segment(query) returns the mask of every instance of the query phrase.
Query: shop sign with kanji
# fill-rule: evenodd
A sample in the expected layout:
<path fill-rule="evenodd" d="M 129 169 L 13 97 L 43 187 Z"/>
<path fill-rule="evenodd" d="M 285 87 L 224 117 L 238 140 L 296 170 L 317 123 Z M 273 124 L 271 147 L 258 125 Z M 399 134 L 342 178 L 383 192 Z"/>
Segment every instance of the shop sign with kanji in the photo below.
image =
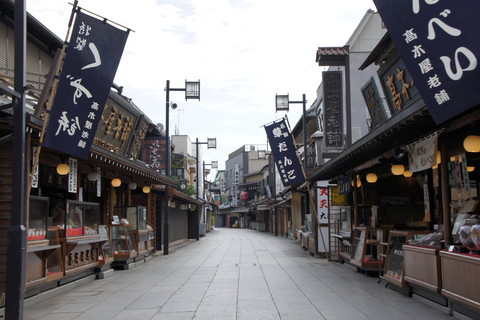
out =
<path fill-rule="evenodd" d="M 436 124 L 440 124 L 480 104 L 480 69 L 477 64 L 480 56 L 480 43 L 478 39 L 480 2 L 476 0 L 449 1 L 445 0 L 412 0 L 408 1 L 382 0 L 373 0 L 396 47 L 399 52 Z"/>
<path fill-rule="evenodd" d="M 56 96 L 52 108 L 43 146 L 61 151 L 82 159 L 87 159 L 103 111 L 105 106 L 116 71 L 122 55 L 129 31 L 121 30 L 114 27 L 105 20 L 101 21 L 79 11 L 78 8 L 63 67 L 59 78 Z"/>
<path fill-rule="evenodd" d="M 290 131 L 284 118 L 279 121 L 265 127 L 266 132 L 276 165 L 281 177 L 282 182 L 285 187 L 301 183 L 305 181 L 305 176 L 296 151 Z"/>

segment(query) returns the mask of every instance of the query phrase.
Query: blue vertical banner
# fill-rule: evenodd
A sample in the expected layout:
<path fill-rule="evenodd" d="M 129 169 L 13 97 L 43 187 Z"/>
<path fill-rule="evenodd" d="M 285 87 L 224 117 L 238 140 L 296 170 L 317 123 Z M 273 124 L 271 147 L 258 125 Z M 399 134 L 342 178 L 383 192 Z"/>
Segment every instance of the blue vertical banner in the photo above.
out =
<path fill-rule="evenodd" d="M 460 1 L 448 0 L 412 0 L 408 1 L 388 0 L 373 0 L 396 47 L 407 67 L 426 105 L 436 124 L 442 123 L 480 104 L 480 80 L 480 67 L 477 62 L 480 57 L 480 41 L 478 41 L 480 2 L 476 0 L 464 0 Z"/>
<path fill-rule="evenodd" d="M 284 118 L 279 121 L 269 125 L 265 126 L 266 132 L 276 165 L 281 177 L 282 182 L 285 187 L 301 183 L 305 181 L 305 176 L 299 159 L 297 155 L 295 146 L 290 131 Z"/>
<path fill-rule="evenodd" d="M 130 30 L 121 30 L 108 23 L 106 19 L 102 21 L 81 12 L 77 9 L 75 21 L 69 43 L 62 71 L 59 77 L 57 91 L 51 111 L 43 146 L 61 151 L 82 159 L 87 158 L 113 82 L 125 45 Z"/>

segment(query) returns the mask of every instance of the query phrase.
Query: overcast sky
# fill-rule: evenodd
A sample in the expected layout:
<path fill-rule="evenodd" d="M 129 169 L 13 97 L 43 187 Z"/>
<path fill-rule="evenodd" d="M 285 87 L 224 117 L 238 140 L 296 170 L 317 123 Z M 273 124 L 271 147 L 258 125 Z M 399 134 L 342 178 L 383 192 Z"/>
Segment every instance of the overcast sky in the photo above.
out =
<path fill-rule="evenodd" d="M 177 103 L 179 109 L 170 111 L 170 135 L 178 128 L 180 134 L 188 135 L 193 143 L 197 138 L 203 143 L 209 138 L 217 137 L 217 149 L 208 149 L 203 145 L 203 157 L 206 163 L 217 160 L 220 169 L 224 169 L 229 154 L 243 145 L 264 145 L 261 149 L 265 149 L 267 142 L 263 126 L 283 116 L 275 113 L 275 94 L 290 94 L 290 101 L 302 100 L 302 94 L 306 94 L 308 109 L 314 101 L 317 89 L 321 81 L 321 69 L 315 61 L 317 47 L 344 46 L 368 9 L 376 9 L 372 0 L 298 0 L 294 1 L 272 0 L 127 0 L 79 0 L 79 6 L 133 30 L 130 34 L 114 82 L 124 88 L 123 94 L 127 96 L 155 123 L 165 124 L 165 93 L 166 81 L 170 80 L 170 88 L 183 88 L 186 80 L 201 80 L 201 100 L 184 100 L 184 92 L 170 92 L 170 101 Z M 72 7 L 67 0 L 27 0 L 27 11 L 64 41 Z M 295 125 L 302 113 L 301 104 L 290 106 L 288 117 L 291 126 Z M 212 180 L 215 176 L 209 175 L 206 180 Z"/>

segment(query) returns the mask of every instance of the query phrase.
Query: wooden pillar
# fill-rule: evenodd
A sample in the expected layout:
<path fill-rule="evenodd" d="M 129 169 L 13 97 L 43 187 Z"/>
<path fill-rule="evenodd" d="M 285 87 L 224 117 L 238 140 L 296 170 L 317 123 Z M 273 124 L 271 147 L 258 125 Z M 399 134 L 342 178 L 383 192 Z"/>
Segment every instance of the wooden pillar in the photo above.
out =
<path fill-rule="evenodd" d="M 441 155 L 441 162 L 440 166 L 441 174 L 441 188 L 442 200 L 443 214 L 444 234 L 445 244 L 446 248 L 452 244 L 451 225 L 450 216 L 450 191 L 448 171 L 448 161 L 446 143 L 446 134 L 444 133 L 439 136 L 438 142 Z"/>

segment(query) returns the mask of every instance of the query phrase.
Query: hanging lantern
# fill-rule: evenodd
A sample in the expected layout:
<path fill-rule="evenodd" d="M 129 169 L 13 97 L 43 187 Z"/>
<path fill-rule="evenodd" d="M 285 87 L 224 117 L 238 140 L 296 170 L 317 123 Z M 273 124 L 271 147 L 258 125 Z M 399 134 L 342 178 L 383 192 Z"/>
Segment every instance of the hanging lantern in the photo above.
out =
<path fill-rule="evenodd" d="M 480 136 L 472 135 L 470 135 L 465 138 L 463 143 L 464 149 L 468 152 L 476 152 L 474 153 L 480 152 Z"/>
<path fill-rule="evenodd" d="M 403 176 L 406 177 L 412 177 L 413 175 L 414 174 L 410 171 L 408 170 L 406 170 L 403 172 Z"/>
<path fill-rule="evenodd" d="M 375 183 L 376 182 L 378 178 L 376 174 L 374 173 L 368 173 L 366 177 L 367 182 L 371 183 Z"/>
<path fill-rule="evenodd" d="M 475 166 L 467 166 L 467 171 L 469 172 L 473 172 L 475 170 Z"/>
<path fill-rule="evenodd" d="M 248 192 L 245 191 L 241 192 L 240 197 L 240 199 L 243 201 L 247 201 L 249 197 L 249 196 Z"/>
<path fill-rule="evenodd" d="M 89 173 L 87 177 L 88 180 L 93 182 L 94 181 L 98 180 L 97 179 L 97 172 L 95 171 L 93 171 Z"/>
<path fill-rule="evenodd" d="M 137 184 L 135 182 L 131 182 L 128 184 L 128 188 L 131 190 L 135 190 L 137 188 Z"/>
<path fill-rule="evenodd" d="M 59 175 L 67 175 L 69 172 L 69 165 L 66 163 L 62 163 L 57 166 L 56 170 Z"/>
<path fill-rule="evenodd" d="M 142 189 L 143 193 L 147 193 L 146 194 L 150 193 L 151 189 L 149 186 L 144 186 Z"/>
<path fill-rule="evenodd" d="M 111 185 L 116 188 L 117 186 L 118 188 L 121 184 L 121 180 L 119 178 L 115 178 L 111 181 Z"/>
<path fill-rule="evenodd" d="M 351 184 L 353 185 L 351 186 L 355 186 L 355 181 L 356 181 L 356 187 L 360 187 L 362 184 L 359 176 L 357 174 L 356 179 L 357 180 L 353 180 L 352 180 Z"/>
<path fill-rule="evenodd" d="M 402 175 L 404 173 L 405 169 L 403 165 L 401 164 L 395 164 L 397 165 L 392 165 L 391 170 L 391 172 L 395 175 Z"/>

